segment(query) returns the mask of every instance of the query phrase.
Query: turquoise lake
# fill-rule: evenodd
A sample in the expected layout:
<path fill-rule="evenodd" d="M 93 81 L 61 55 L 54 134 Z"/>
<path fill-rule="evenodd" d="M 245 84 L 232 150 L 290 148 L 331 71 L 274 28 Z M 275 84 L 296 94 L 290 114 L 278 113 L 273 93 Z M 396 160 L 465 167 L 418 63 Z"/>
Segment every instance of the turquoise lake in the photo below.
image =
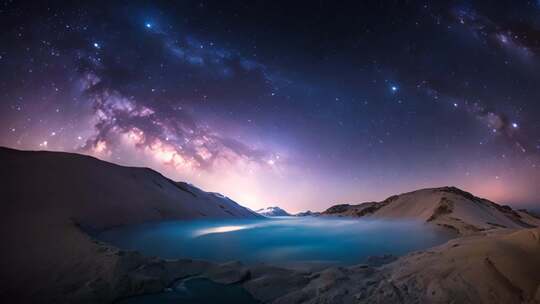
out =
<path fill-rule="evenodd" d="M 447 231 L 420 222 L 387 220 L 370 220 L 350 218 L 296 217 L 285 217 L 254 220 L 204 220 L 163 222 L 115 228 L 101 233 L 98 238 L 126 250 L 136 250 L 148 255 L 170 258 L 191 258 L 222 262 L 236 260 L 247 264 L 262 263 L 294 268 L 319 268 L 332 265 L 350 265 L 365 262 L 368 257 L 392 254 L 397 256 L 441 244 L 455 236 Z"/>

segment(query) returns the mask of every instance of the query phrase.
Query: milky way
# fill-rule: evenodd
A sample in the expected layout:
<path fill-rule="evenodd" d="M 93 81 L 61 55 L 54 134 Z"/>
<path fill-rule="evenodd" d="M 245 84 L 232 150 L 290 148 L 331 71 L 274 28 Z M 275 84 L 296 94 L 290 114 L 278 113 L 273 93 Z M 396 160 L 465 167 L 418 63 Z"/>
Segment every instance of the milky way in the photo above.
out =
<path fill-rule="evenodd" d="M 185 180 L 212 191 L 220 192 L 254 209 L 276 204 L 292 211 L 323 209 L 334 203 L 382 200 L 389 195 L 422 187 L 454 185 L 502 203 L 533 206 L 540 200 L 540 103 L 540 64 L 540 6 L 536 2 L 487 1 L 382 3 L 374 1 L 338 5 L 328 1 L 287 3 L 283 2 L 206 1 L 175 3 L 160 2 L 70 3 L 41 4 L 5 1 L 0 8 L 3 27 L 0 48 L 0 145 L 22 149 L 63 151 L 83 153 L 124 165 L 151 167 L 174 179 Z"/>

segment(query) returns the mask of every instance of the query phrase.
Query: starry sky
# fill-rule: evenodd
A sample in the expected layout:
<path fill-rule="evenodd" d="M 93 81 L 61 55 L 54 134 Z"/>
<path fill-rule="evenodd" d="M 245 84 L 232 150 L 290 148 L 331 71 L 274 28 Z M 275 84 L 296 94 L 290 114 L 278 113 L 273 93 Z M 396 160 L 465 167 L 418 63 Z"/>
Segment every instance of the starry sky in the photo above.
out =
<path fill-rule="evenodd" d="M 21 149 L 64 151 L 87 154 L 122 165 L 148 166 L 175 180 L 186 180 L 204 189 L 223 193 L 253 210 L 276 204 L 290 211 L 323 210 L 335 203 L 381 200 L 390 195 L 419 188 L 454 185 L 489 199 L 516 206 L 540 206 L 540 1 L 319 1 L 98 1 L 39 1 L 3 1 L 0 6 L 0 145 Z"/>

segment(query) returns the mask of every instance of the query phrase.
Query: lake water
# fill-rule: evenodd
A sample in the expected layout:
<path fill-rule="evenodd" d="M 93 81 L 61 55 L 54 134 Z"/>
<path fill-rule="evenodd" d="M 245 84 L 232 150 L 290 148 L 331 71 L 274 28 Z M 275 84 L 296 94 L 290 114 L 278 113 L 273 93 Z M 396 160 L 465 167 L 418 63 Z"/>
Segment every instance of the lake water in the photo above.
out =
<path fill-rule="evenodd" d="M 101 233 L 97 238 L 127 250 L 136 250 L 145 254 L 167 258 L 191 258 L 222 262 L 236 260 L 247 264 L 262 263 L 295 268 L 318 268 L 330 265 L 349 265 L 365 262 L 369 256 L 377 256 L 389 254 L 400 255 L 441 244 L 454 236 L 450 233 L 423 223 L 411 221 L 378 220 L 310 217 L 288 217 L 256 220 L 173 221 L 115 228 Z"/>
<path fill-rule="evenodd" d="M 195 304 L 218 304 L 222 303 L 247 304 L 256 304 L 261 303 L 256 300 L 244 289 L 238 285 L 226 285 L 216 283 L 207 279 L 200 278 L 186 279 L 180 286 L 176 286 L 172 291 L 138 296 L 125 299 L 115 302 L 117 304 Z"/>

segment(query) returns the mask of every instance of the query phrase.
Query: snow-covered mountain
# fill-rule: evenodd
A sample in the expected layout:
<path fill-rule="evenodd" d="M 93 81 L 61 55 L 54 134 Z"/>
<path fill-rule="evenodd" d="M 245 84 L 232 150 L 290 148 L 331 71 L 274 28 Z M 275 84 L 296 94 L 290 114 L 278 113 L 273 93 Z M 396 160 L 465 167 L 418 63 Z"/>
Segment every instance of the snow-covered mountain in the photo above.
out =
<path fill-rule="evenodd" d="M 264 216 L 272 217 L 279 216 L 290 216 L 290 214 L 284 210 L 276 206 L 272 207 L 269 207 L 257 210 L 255 211 L 258 213 Z"/>

